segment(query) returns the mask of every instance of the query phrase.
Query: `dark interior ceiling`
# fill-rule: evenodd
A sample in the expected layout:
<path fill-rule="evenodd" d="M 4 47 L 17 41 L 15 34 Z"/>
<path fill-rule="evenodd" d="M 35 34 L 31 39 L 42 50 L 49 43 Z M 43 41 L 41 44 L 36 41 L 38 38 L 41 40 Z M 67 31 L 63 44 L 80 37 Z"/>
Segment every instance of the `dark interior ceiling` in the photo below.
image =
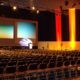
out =
<path fill-rule="evenodd" d="M 60 7 L 63 9 L 67 9 L 73 7 L 77 8 L 78 10 L 80 7 L 80 0 L 0 0 L 0 5 L 10 6 L 14 6 L 14 5 L 20 8 L 29 9 L 30 9 L 30 7 L 34 6 L 37 8 L 35 9 L 44 10 L 53 10 L 57 8 L 61 8 Z M 5 4 L 2 4 L 3 3 Z"/>

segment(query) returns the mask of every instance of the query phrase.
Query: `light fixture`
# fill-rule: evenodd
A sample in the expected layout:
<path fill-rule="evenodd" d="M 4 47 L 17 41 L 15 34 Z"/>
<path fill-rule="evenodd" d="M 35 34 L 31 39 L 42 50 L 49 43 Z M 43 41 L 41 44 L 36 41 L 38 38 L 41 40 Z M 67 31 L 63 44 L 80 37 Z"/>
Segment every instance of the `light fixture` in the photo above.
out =
<path fill-rule="evenodd" d="M 13 10 L 17 10 L 17 6 L 13 6 Z"/>
<path fill-rule="evenodd" d="M 35 11 L 38 13 L 36 14 L 39 14 L 39 10 Z"/>
<path fill-rule="evenodd" d="M 33 10 L 37 9 L 33 6 L 30 8 Z"/>
<path fill-rule="evenodd" d="M 0 6 L 1 4 L 3 7 L 4 3 L 2 2 L 0 2 Z"/>

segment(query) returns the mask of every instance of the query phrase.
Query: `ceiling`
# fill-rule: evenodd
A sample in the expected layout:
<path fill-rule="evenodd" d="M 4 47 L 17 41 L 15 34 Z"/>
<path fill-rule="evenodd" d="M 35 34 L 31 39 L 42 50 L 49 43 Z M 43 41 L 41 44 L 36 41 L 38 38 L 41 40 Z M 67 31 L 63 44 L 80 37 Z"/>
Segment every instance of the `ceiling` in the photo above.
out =
<path fill-rule="evenodd" d="M 0 0 L 0 4 L 4 6 L 4 5 L 9 6 L 15 6 L 13 5 L 20 7 L 18 8 L 30 9 L 31 6 L 35 6 L 37 8 L 35 9 L 44 10 L 53 10 L 58 8 L 67 9 L 73 7 L 74 7 L 78 9 L 80 8 L 80 0 Z M 2 4 L 3 2 L 4 4 L 5 5 Z"/>

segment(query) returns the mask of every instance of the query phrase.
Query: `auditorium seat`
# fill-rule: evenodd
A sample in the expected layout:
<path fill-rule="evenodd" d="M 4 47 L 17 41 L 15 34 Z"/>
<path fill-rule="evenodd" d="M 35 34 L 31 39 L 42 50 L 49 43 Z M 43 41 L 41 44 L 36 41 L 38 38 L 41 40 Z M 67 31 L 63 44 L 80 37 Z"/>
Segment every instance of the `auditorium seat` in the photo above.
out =
<path fill-rule="evenodd" d="M 3 77 L 5 78 L 1 80 L 15 80 L 15 76 L 11 75 L 12 76 L 7 77 L 9 76 Z"/>
<path fill-rule="evenodd" d="M 23 80 L 27 79 L 24 74 L 18 74 L 20 75 L 16 75 L 15 79 L 16 78 L 15 80 L 21 80 L 19 79 Z M 28 78 L 28 80 L 29 80 L 29 79 Z"/>
<path fill-rule="evenodd" d="M 8 66 L 16 66 L 16 62 L 10 62 L 9 61 Z"/>
<path fill-rule="evenodd" d="M 17 65 L 24 65 L 27 64 L 23 61 L 18 61 Z"/>
<path fill-rule="evenodd" d="M 34 72 L 30 73 L 26 76 L 25 76 L 27 80 L 38 80 L 38 76 L 37 72 Z"/>
<path fill-rule="evenodd" d="M 8 59 L 4 59 L 0 61 L 4 63 L 10 61 Z"/>
<path fill-rule="evenodd" d="M 72 78 L 75 78 L 76 76 L 76 69 L 75 68 L 71 68 L 69 69 L 70 73 L 70 77 Z"/>
<path fill-rule="evenodd" d="M 61 61 L 57 61 L 56 64 L 57 67 L 62 67 L 63 66 L 63 62 Z"/>
<path fill-rule="evenodd" d="M 0 77 L 0 80 L 3 80 L 3 77 Z"/>
<path fill-rule="evenodd" d="M 51 62 L 49 63 L 48 64 L 48 68 L 53 68 L 57 65 L 56 64 L 55 62 Z"/>
<path fill-rule="evenodd" d="M 62 57 L 58 57 L 57 60 L 58 61 L 62 61 L 64 59 Z"/>
<path fill-rule="evenodd" d="M 1 67 L 0 65 L 0 74 L 3 74 L 4 71 L 4 67 Z"/>
<path fill-rule="evenodd" d="M 41 62 L 46 63 L 50 62 L 49 61 L 49 59 L 45 59 Z"/>
<path fill-rule="evenodd" d="M 57 80 L 55 79 L 56 77 L 55 72 L 53 71 L 51 71 L 49 72 L 47 78 L 48 76 L 48 80 Z"/>
<path fill-rule="evenodd" d="M 78 55 L 80 58 L 80 51 Z"/>
<path fill-rule="evenodd" d="M 70 61 L 65 61 L 64 64 L 64 66 L 69 66 L 70 65 Z"/>
<path fill-rule="evenodd" d="M 34 70 L 38 69 L 38 63 L 33 63 L 29 65 L 28 68 L 30 70 Z"/>
<path fill-rule="evenodd" d="M 74 60 L 72 60 L 70 61 L 72 66 L 74 66 L 76 63 L 76 61 Z"/>
<path fill-rule="evenodd" d="M 78 61 L 78 57 L 74 57 L 75 62 L 77 59 Z"/>
<path fill-rule="evenodd" d="M 80 60 L 77 60 L 77 65 L 80 65 Z"/>
<path fill-rule="evenodd" d="M 68 61 L 68 59 L 66 55 L 64 58 L 63 56 L 63 61 Z"/>
<path fill-rule="evenodd" d="M 6 55 L 4 52 L 3 57 L 0 53 L 0 78 L 2 74 L 4 77 L 5 75 L 3 74 L 5 74 L 8 76 L 3 79 L 6 80 L 11 80 L 9 79 L 14 80 L 70 80 L 72 78 L 80 77 L 80 59 L 79 59 L 80 57 L 77 55 L 80 55 L 80 52 L 70 51 L 54 51 L 48 52 L 50 51 L 46 51 L 42 50 L 44 51 L 39 50 L 35 51 L 35 50 L 30 51 L 32 50 L 15 50 L 14 52 L 10 52 L 8 51 Z M 11 79 L 11 75 L 13 76 Z"/>
<path fill-rule="evenodd" d="M 40 68 L 38 69 L 43 69 L 47 68 L 47 65 L 49 64 L 45 63 L 40 63 L 38 67 Z"/>
<path fill-rule="evenodd" d="M 38 78 L 33 76 L 29 76 L 29 79 L 26 80 L 38 80 Z"/>
<path fill-rule="evenodd" d="M 16 71 L 16 66 L 8 66 L 6 69 L 6 73 L 15 73 Z"/>
<path fill-rule="evenodd" d="M 46 73 L 44 72 L 39 72 L 38 75 L 39 75 L 38 80 L 46 80 Z"/>
<path fill-rule="evenodd" d="M 73 57 L 69 57 L 69 61 L 73 60 Z"/>
<path fill-rule="evenodd" d="M 57 69 L 56 72 L 56 78 L 58 79 L 62 79 L 63 78 L 63 74 L 61 69 Z"/>
<path fill-rule="evenodd" d="M 63 69 L 64 78 L 66 79 L 70 78 L 70 73 L 68 69 L 69 68 L 64 68 L 66 69 Z"/>
<path fill-rule="evenodd" d="M 20 80 L 29 80 L 25 78 L 19 78 L 21 79 L 17 79 Z"/>
<path fill-rule="evenodd" d="M 78 54 L 75 54 L 75 57 L 78 57 Z"/>
<path fill-rule="evenodd" d="M 51 59 L 50 62 L 55 62 L 57 60 L 55 59 Z"/>
<path fill-rule="evenodd" d="M 76 72 L 77 73 L 77 77 L 80 77 L 80 67 L 77 67 Z"/>
<path fill-rule="evenodd" d="M 0 67 L 5 67 L 7 64 L 7 62 L 1 62 L 0 65 Z"/>
<path fill-rule="evenodd" d="M 35 63 L 39 63 L 38 64 L 42 62 L 42 60 L 36 60 Z"/>
<path fill-rule="evenodd" d="M 21 72 L 26 71 L 28 66 L 26 65 L 19 65 L 18 67 L 18 71 Z"/>

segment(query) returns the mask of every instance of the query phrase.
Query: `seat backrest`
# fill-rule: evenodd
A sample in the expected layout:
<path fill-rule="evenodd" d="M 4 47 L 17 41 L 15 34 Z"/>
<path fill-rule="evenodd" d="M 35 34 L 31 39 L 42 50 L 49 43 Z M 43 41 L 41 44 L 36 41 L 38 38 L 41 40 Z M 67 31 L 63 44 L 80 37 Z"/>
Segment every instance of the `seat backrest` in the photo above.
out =
<path fill-rule="evenodd" d="M 70 61 L 65 61 L 64 64 L 64 66 L 69 66 L 70 65 Z"/>
<path fill-rule="evenodd" d="M 55 62 L 51 62 L 49 63 L 48 64 L 48 68 L 53 68 L 57 65 L 56 64 Z"/>
<path fill-rule="evenodd" d="M 29 65 L 28 69 L 31 70 L 39 69 L 38 68 L 38 63 L 33 63 L 29 64 Z"/>
<path fill-rule="evenodd" d="M 49 64 L 45 63 L 40 63 L 39 68 L 39 69 L 43 69 L 47 68 L 47 65 Z"/>
<path fill-rule="evenodd" d="M 3 74 L 4 70 L 4 67 L 0 67 L 0 74 Z"/>
<path fill-rule="evenodd" d="M 27 65 L 19 65 L 18 67 L 18 71 L 21 72 L 25 71 L 29 68 L 28 67 Z"/>
<path fill-rule="evenodd" d="M 62 67 L 63 66 L 63 62 L 62 61 L 58 61 L 57 63 L 56 61 L 56 66 L 58 67 Z"/>
<path fill-rule="evenodd" d="M 16 71 L 16 66 L 8 66 L 6 69 L 6 73 L 15 73 Z"/>

